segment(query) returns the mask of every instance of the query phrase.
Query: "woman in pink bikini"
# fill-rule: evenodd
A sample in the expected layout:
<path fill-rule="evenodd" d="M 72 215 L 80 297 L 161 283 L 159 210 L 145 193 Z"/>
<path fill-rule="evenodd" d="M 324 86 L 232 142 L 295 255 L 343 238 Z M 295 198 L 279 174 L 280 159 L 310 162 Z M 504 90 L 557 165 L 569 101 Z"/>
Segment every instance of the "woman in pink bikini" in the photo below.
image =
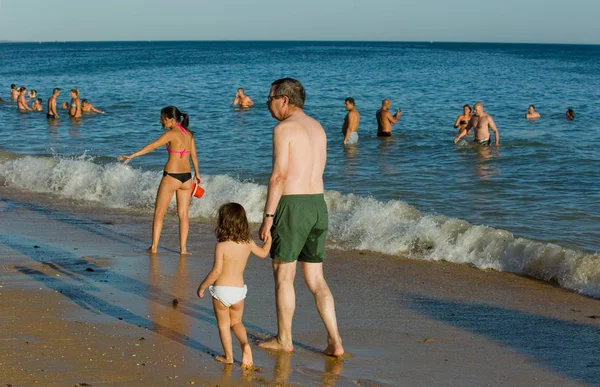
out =
<path fill-rule="evenodd" d="M 165 131 L 158 139 L 137 151 L 127 156 L 119 156 L 118 160 L 126 164 L 135 157 L 149 153 L 162 145 L 166 146 L 169 156 L 163 172 L 163 177 L 159 186 L 156 200 L 152 234 L 152 244 L 148 251 L 152 253 L 156 253 L 162 229 L 164 216 L 174 193 L 176 194 L 177 206 L 180 228 L 180 254 L 189 254 L 186 247 L 189 228 L 189 215 L 188 211 L 190 202 L 192 186 L 192 174 L 189 159 L 191 155 L 195 173 L 193 181 L 197 184 L 201 183 L 195 144 L 192 132 L 188 130 L 189 116 L 180 112 L 175 106 L 169 106 L 162 109 L 161 114 L 161 124 Z"/>

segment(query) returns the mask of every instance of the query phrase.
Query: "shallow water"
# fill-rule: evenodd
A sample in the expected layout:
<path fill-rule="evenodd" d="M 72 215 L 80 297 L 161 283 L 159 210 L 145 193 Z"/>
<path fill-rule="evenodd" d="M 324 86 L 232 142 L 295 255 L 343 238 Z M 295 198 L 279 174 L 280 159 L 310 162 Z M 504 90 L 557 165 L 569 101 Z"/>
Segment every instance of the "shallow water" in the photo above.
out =
<path fill-rule="evenodd" d="M 321 121 L 328 133 L 329 147 L 325 181 L 332 218 L 331 240 L 340 248 L 357 248 L 430 259 L 445 259 L 530 274 L 543 279 L 557 279 L 564 285 L 593 295 L 600 284 L 600 151 L 600 129 L 595 119 L 600 111 L 600 46 L 476 44 L 258 42 L 177 42 L 123 43 L 1 44 L 0 76 L 5 80 L 3 97 L 6 101 L 10 83 L 28 86 L 46 100 L 54 86 L 64 89 L 59 101 L 68 101 L 68 89 L 75 87 L 106 115 L 86 115 L 80 123 L 63 119 L 51 126 L 41 113 L 18 114 L 15 104 L 0 104 L 1 148 L 9 160 L 0 164 L 0 182 L 20 189 L 55 192 L 72 199 L 90 200 L 93 205 L 151 210 L 165 154 L 162 150 L 135 160 L 126 167 L 114 163 L 114 157 L 134 151 L 160 135 L 159 110 L 172 103 L 191 115 L 191 128 L 195 131 L 202 175 L 206 175 L 207 198 L 192 204 L 192 215 L 210 218 L 225 199 L 243 202 L 255 222 L 260 219 L 271 160 L 271 132 L 274 122 L 264 105 L 271 81 L 286 75 L 301 79 L 307 90 L 306 111 Z M 501 148 L 478 148 L 467 142 L 452 144 L 455 130 L 451 127 L 463 104 L 482 100 L 500 130 Z M 388 98 L 405 112 L 389 141 L 377 139 L 374 115 L 382 98 Z M 340 129 L 345 113 L 343 103 L 346 96 L 355 97 L 361 117 L 359 146 L 342 148 Z M 249 111 L 232 110 L 230 104 L 237 87 L 243 86 L 257 104 Z M 533 123 L 523 118 L 528 105 L 534 103 L 543 118 Z M 569 106 L 576 111 L 576 121 L 566 121 L 563 114 Z M 15 159 L 15 154 L 37 156 L 32 159 Z"/>

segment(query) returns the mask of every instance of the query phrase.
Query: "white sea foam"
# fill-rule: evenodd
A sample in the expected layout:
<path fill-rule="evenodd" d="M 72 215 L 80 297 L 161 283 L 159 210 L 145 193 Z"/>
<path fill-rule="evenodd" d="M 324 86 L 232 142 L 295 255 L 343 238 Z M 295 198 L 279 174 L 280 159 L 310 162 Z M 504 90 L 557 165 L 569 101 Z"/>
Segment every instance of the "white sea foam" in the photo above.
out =
<path fill-rule="evenodd" d="M 439 260 L 470 264 L 481 269 L 491 269 L 528 275 L 546 281 L 556 281 L 562 286 L 600 299 L 600 256 L 549 244 L 516 237 L 510 232 L 486 226 L 474 225 L 460 219 L 428 215 L 401 201 L 382 202 L 375 199 L 342 194 L 336 191 L 329 191 L 325 194 L 330 214 L 330 244 L 333 248 L 366 250 L 416 259 Z M 50 192 L 66 198 L 89 201 L 113 208 L 128 208 L 151 212 L 154 206 L 155 196 L 162 172 L 140 170 L 117 163 L 101 165 L 89 157 L 66 158 L 27 157 L 0 161 L 0 184 L 32 192 Z M 226 175 L 203 176 L 203 184 L 207 194 L 201 199 L 192 199 L 190 216 L 213 220 L 220 204 L 232 201 L 241 203 L 246 208 L 250 222 L 260 222 L 266 198 L 266 186 L 250 182 L 243 182 Z"/>

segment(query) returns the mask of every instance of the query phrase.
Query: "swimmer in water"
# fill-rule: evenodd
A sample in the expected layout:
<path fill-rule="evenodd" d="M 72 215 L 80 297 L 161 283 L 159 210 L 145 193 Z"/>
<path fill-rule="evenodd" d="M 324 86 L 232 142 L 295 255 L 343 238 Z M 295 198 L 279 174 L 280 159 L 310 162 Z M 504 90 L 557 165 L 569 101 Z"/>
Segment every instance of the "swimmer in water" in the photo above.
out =
<path fill-rule="evenodd" d="M 47 118 L 50 119 L 58 119 L 59 117 L 56 107 L 56 101 L 57 97 L 60 95 L 60 88 L 55 88 L 54 87 L 52 96 L 48 99 L 47 108 Z"/>
<path fill-rule="evenodd" d="M 469 104 L 465 104 L 463 107 L 463 114 L 458 116 L 453 127 L 458 129 L 458 131 L 459 135 L 462 131 L 466 131 L 465 135 L 466 135 L 470 134 L 470 130 L 467 131 L 467 127 L 470 120 L 471 120 L 472 110 Z"/>
<path fill-rule="evenodd" d="M 569 108 L 566 113 L 566 119 L 570 121 L 573 120 L 574 120 L 575 116 L 573 109 Z"/>
<path fill-rule="evenodd" d="M 473 116 L 469 122 L 465 131 L 463 131 L 456 136 L 454 143 L 457 143 L 462 137 L 466 136 L 467 131 L 473 128 L 475 138 L 473 143 L 483 146 L 489 146 L 491 143 L 490 129 L 493 131 L 495 139 L 495 145 L 499 147 L 499 132 L 492 117 L 483 111 L 483 105 L 480 101 L 473 105 L 474 111 Z"/>
<path fill-rule="evenodd" d="M 345 99 L 345 108 L 348 112 L 344 120 L 342 129 L 342 133 L 344 137 L 343 144 L 346 145 L 352 145 L 357 144 L 358 140 L 358 129 L 360 121 L 360 115 L 355 107 L 355 101 L 353 97 L 349 97 Z"/>
<path fill-rule="evenodd" d="M 246 95 L 245 96 L 244 89 L 239 87 L 232 103 L 234 107 L 239 104 L 239 107 L 243 109 L 245 108 L 249 108 L 254 105 L 253 100 L 252 102 L 251 98 Z"/>
<path fill-rule="evenodd" d="M 81 103 L 81 102 L 79 98 L 79 91 L 76 89 L 71 89 L 70 92 L 71 99 L 69 112 L 69 116 L 75 118 L 79 118 L 82 116 Z"/>
<path fill-rule="evenodd" d="M 534 105 L 530 105 L 528 109 L 528 113 L 526 114 L 526 118 L 530 120 L 535 120 L 540 118 L 541 117 L 539 113 L 535 110 L 535 106 Z"/>
<path fill-rule="evenodd" d="M 17 101 L 19 96 L 19 90 L 16 85 L 17 84 L 11 84 L 11 98 L 13 101 Z"/>
<path fill-rule="evenodd" d="M 61 109 L 65 110 L 69 110 L 69 103 L 67 102 L 63 102 L 61 105 Z"/>
<path fill-rule="evenodd" d="M 28 102 L 25 98 L 26 92 L 26 88 L 22 86 L 19 90 L 19 96 L 17 102 L 17 104 L 18 110 L 23 112 L 26 111 L 31 111 L 32 109 L 28 107 Z"/>
<path fill-rule="evenodd" d="M 105 112 L 96 108 L 90 103 L 89 103 L 87 99 L 83 99 L 82 101 L 81 108 L 82 112 L 86 113 L 95 112 L 93 113 L 105 114 Z"/>
<path fill-rule="evenodd" d="M 382 108 L 376 112 L 376 117 L 378 125 L 378 129 L 377 136 L 382 137 L 390 137 L 392 134 L 392 125 L 397 124 L 398 120 L 402 114 L 401 109 L 398 109 L 396 113 L 393 115 L 388 111 L 391 106 L 391 101 L 388 99 L 384 99 L 382 102 Z"/>
<path fill-rule="evenodd" d="M 28 94 L 28 97 L 31 99 L 36 99 L 37 95 L 37 91 L 35 90 L 30 90 Z"/>
<path fill-rule="evenodd" d="M 32 104 L 32 108 L 31 106 L 32 111 L 37 111 L 35 112 L 42 111 L 43 109 L 42 104 L 43 100 L 41 98 L 36 98 Z"/>

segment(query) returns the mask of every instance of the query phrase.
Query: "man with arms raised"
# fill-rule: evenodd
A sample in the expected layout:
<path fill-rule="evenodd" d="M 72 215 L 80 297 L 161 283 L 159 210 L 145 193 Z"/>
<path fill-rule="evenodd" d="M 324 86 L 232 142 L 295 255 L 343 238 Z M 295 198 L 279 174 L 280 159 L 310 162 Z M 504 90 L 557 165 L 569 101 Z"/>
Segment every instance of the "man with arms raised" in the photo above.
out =
<path fill-rule="evenodd" d="M 297 80 L 286 78 L 274 82 L 270 91 L 267 104 L 272 116 L 279 121 L 273 132 L 273 164 L 263 222 L 259 232 L 260 237 L 264 240 L 272 232 L 273 244 L 271 250 L 275 283 L 278 332 L 277 336 L 260 344 L 265 349 L 293 352 L 292 335 L 292 323 L 295 307 L 294 279 L 296 272 L 297 260 L 301 262 L 305 281 L 315 300 L 318 311 L 327 331 L 328 343 L 323 353 L 333 356 L 342 356 L 344 351 L 338 330 L 333 297 L 323 275 L 323 264 L 328 226 L 328 212 L 324 197 L 323 174 L 326 162 L 326 134 L 320 123 L 302 112 L 306 94 L 303 87 Z"/>
<path fill-rule="evenodd" d="M 384 99 L 382 102 L 382 108 L 376 112 L 376 116 L 378 125 L 378 131 L 377 135 L 380 137 L 390 137 L 392 133 L 392 125 L 395 125 L 402 113 L 400 108 L 393 116 L 389 111 L 392 102 L 388 99 Z"/>
<path fill-rule="evenodd" d="M 355 100 L 351 97 L 345 98 L 345 108 L 348 112 L 344 120 L 344 123 L 342 128 L 342 132 L 344 136 L 343 145 L 350 145 L 357 144 L 358 140 L 358 128 L 360 121 L 360 116 L 355 106 Z"/>
<path fill-rule="evenodd" d="M 245 96 L 244 89 L 239 87 L 232 103 L 234 107 L 239 104 L 240 108 L 245 109 L 243 108 L 248 108 L 254 105 L 253 100 L 252 102 L 251 98 L 246 95 Z"/>
<path fill-rule="evenodd" d="M 48 99 L 47 108 L 47 118 L 50 119 L 57 119 L 60 117 L 59 116 L 56 109 L 56 100 L 57 98 L 60 94 L 60 90 L 59 88 L 55 88 L 54 87 L 52 96 Z"/>
<path fill-rule="evenodd" d="M 468 131 L 472 128 L 474 129 L 474 143 L 485 146 L 489 146 L 491 143 L 490 128 L 494 133 L 495 141 L 495 145 L 499 147 L 499 135 L 498 130 L 491 116 L 483 111 L 483 105 L 481 102 L 477 102 L 474 106 L 474 113 L 465 130 L 460 132 L 453 142 L 456 143 L 463 137 L 467 135 Z"/>

